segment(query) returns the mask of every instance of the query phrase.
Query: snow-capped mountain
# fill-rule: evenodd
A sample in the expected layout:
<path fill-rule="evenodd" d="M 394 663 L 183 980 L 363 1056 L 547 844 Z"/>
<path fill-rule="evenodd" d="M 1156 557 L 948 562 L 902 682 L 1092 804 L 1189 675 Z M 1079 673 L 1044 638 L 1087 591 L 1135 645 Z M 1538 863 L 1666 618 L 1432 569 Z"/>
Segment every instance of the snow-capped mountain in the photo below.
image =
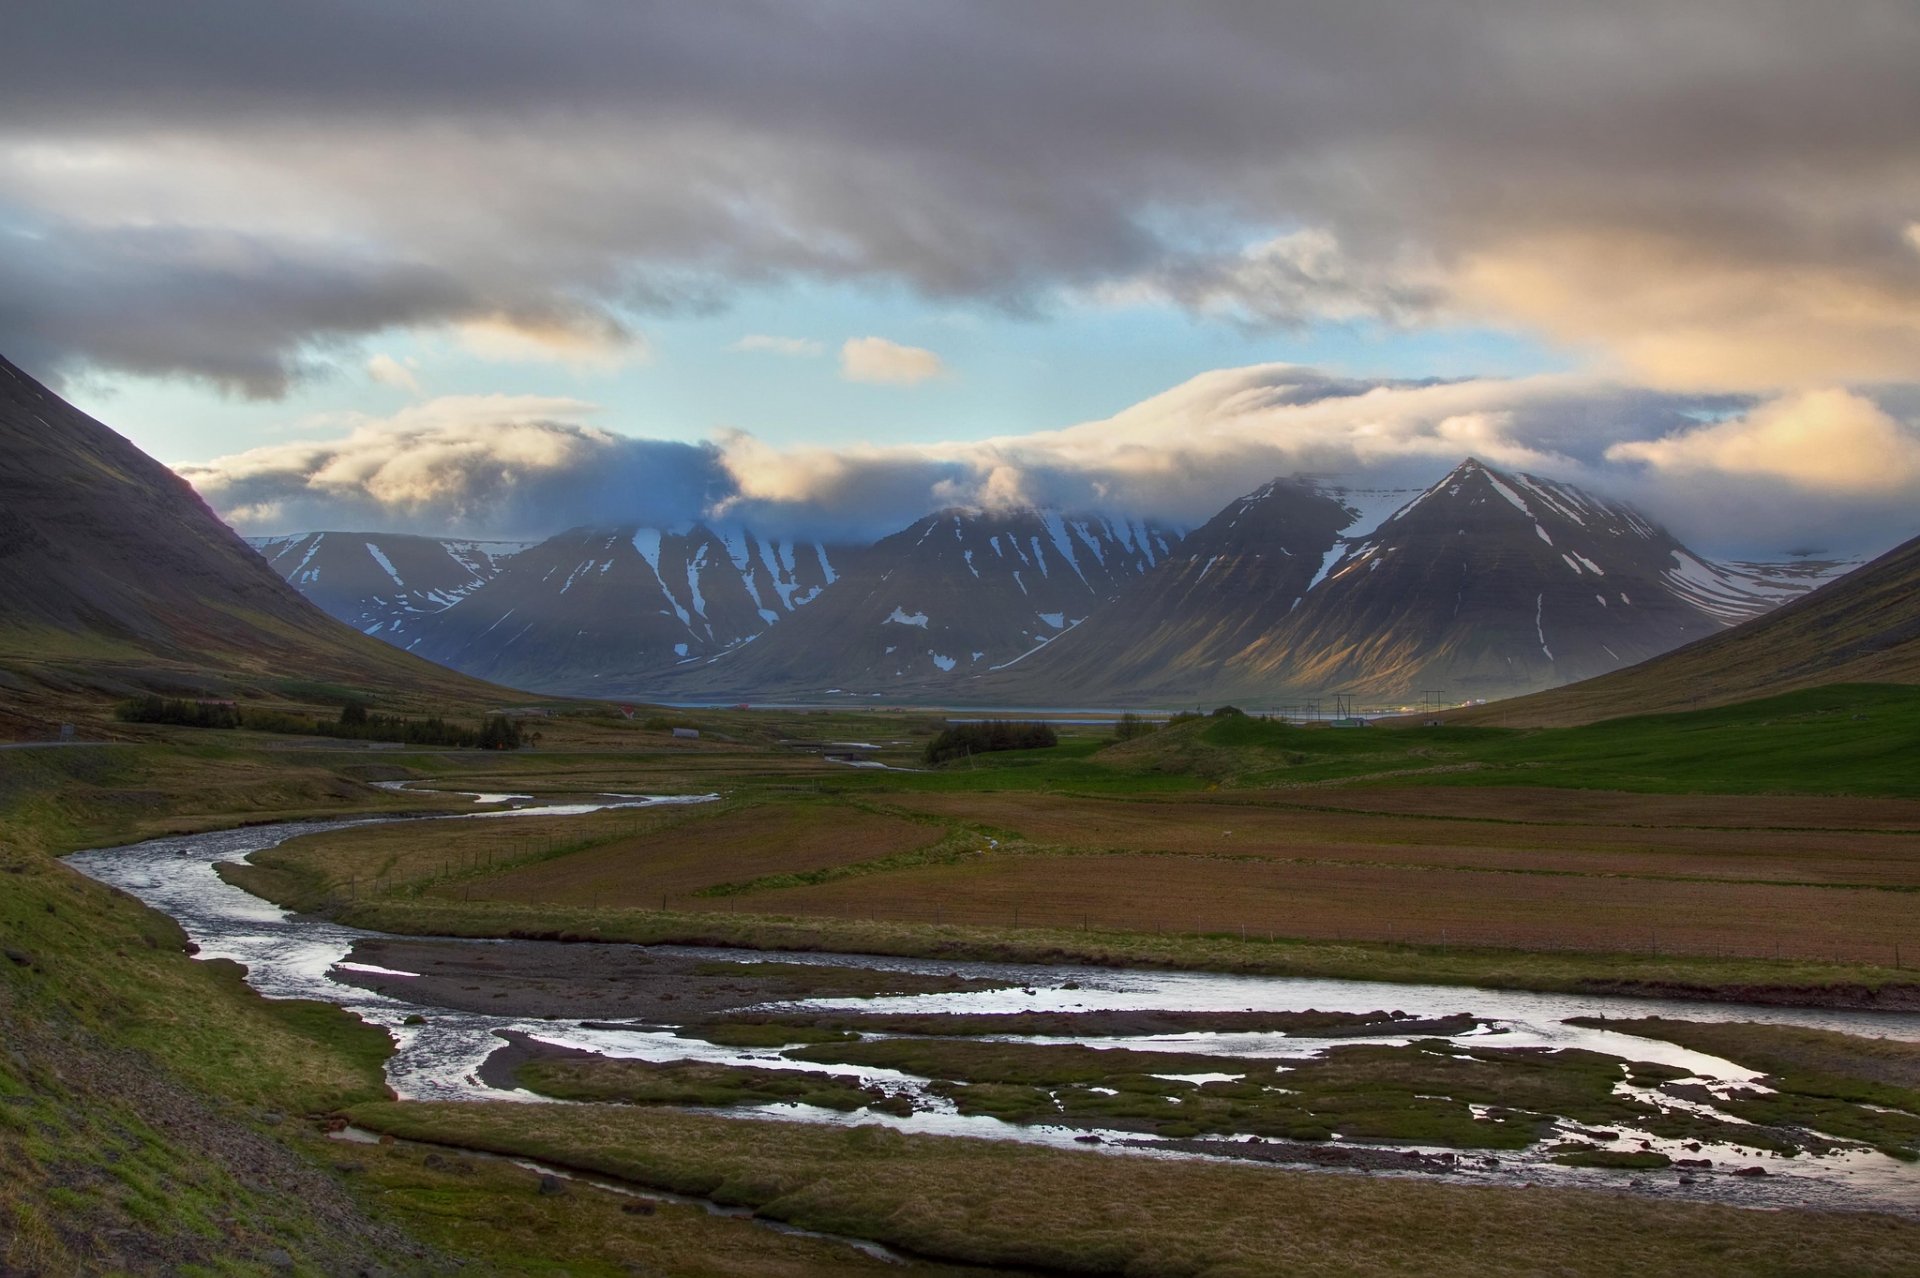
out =
<path fill-rule="evenodd" d="M 511 558 L 532 544 L 525 542 L 440 539 L 402 534 L 335 532 L 316 532 L 274 537 L 256 537 L 246 539 L 284 579 L 333 616 L 364 632 L 406 647 L 419 619 L 450 607 L 497 576 Z"/>
<path fill-rule="evenodd" d="M 1077 704 L 1243 700 L 1268 705 L 1349 691 L 1365 701 L 1417 701 L 1428 691 L 1452 700 L 1504 696 L 1586 678 L 1646 659 L 1797 598 L 1842 566 L 1828 563 L 1726 565 L 1709 562 L 1635 511 L 1561 482 L 1493 470 L 1471 459 L 1368 530 L 1339 535 L 1338 507 L 1361 529 L 1360 511 L 1307 484 L 1273 484 L 1227 508 L 1122 605 L 1104 612 L 1018 677 L 983 678 L 978 695 L 987 701 L 1031 699 L 1042 687 Z"/>
<path fill-rule="evenodd" d="M 1337 558 L 1341 532 L 1361 515 L 1353 505 L 1307 481 L 1276 480 L 1232 503 L 1186 538 L 1123 597 L 1097 611 L 1083 626 L 1019 668 L 983 677 L 989 701 L 1004 698 L 1011 704 L 1066 695 L 1068 704 L 1103 705 L 1118 692 L 1179 700 L 1206 692 L 1224 665 L 1284 623 L 1307 590 Z"/>
<path fill-rule="evenodd" d="M 1804 592 L 1806 585 L 1781 575 L 1711 564 L 1634 510 L 1557 481 L 1494 470 L 1470 459 L 1367 534 L 1350 543 L 1286 624 L 1231 663 L 1250 682 L 1279 676 L 1290 686 L 1402 699 L 1444 688 L 1448 699 L 1503 696 L 1583 679 L 1649 658 L 1763 612 Z"/>
<path fill-rule="evenodd" d="M 776 541 L 733 527 L 578 529 L 532 547 L 326 533 L 262 544 L 287 579 L 363 630 L 466 673 L 537 690 L 666 699 L 918 698 L 1001 705 L 1283 704 L 1349 691 L 1371 705 L 1508 696 L 1583 679 L 1649 658 L 1795 599 L 1845 565 L 1712 563 L 1630 508 L 1557 481 L 1495 470 L 1470 459 L 1424 492 L 1356 491 L 1302 479 L 1277 480 L 1233 503 L 1190 535 L 1144 521 L 1040 511 L 940 511 L 865 549 Z"/>
<path fill-rule="evenodd" d="M 697 662 L 751 642 L 792 617 L 834 582 L 850 550 L 759 536 L 747 529 L 701 525 L 685 528 L 630 527 L 566 532 L 515 555 L 485 587 L 409 629 L 400 642 L 409 650 L 468 673 L 535 690 L 576 693 L 626 693 L 676 664 Z"/>
<path fill-rule="evenodd" d="M 929 516 L 873 545 L 803 616 L 752 645 L 687 668 L 651 691 L 671 697 L 725 693 L 752 697 L 881 696 L 955 686 L 974 674 L 1015 667 L 1083 622 L 1104 603 L 1119 596 L 1172 554 L 1180 539 L 1176 530 L 1149 522 L 1035 510 L 983 512 L 948 510 Z"/>

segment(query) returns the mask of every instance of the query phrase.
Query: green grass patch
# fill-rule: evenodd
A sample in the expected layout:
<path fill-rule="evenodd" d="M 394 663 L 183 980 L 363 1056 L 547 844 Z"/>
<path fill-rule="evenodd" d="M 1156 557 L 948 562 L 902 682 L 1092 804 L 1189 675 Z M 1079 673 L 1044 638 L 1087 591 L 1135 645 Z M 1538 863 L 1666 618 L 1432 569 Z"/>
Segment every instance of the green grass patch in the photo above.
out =
<path fill-rule="evenodd" d="M 1906 761 L 1920 733 L 1920 688 L 1904 685 L 1833 685 L 1709 710 L 1615 719 L 1576 728 L 1526 730 L 1443 726 L 1346 730 L 1238 715 L 1194 719 L 1127 742 L 1071 741 L 1053 749 L 978 760 L 975 767 L 920 775 L 882 773 L 840 780 L 838 788 L 925 791 L 1049 789 L 1094 795 L 1169 792 L 1212 785 L 1245 786 L 1390 779 L 1396 784 L 1544 786 L 1663 793 L 1798 793 L 1920 796 L 1920 779 Z"/>
<path fill-rule="evenodd" d="M 624 1059 L 572 1058 L 531 1061 L 516 1070 L 516 1080 L 531 1090 L 560 1100 L 719 1107 L 796 1103 L 849 1112 L 869 1108 L 898 1111 L 901 1107 L 880 1088 L 866 1086 L 851 1076 L 684 1061 L 657 1063 Z"/>

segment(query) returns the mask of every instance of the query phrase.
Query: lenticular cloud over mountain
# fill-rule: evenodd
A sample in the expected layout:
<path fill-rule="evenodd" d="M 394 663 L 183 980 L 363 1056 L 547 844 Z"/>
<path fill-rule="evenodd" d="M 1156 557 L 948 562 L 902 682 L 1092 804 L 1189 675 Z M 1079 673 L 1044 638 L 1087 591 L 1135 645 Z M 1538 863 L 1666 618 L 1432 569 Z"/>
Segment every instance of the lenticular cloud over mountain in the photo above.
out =
<path fill-rule="evenodd" d="M 1048 508 L 1159 519 L 1190 526 L 1274 475 L 1303 474 L 1350 486 L 1421 486 L 1463 457 L 1571 479 L 1647 507 L 1691 542 L 1719 550 L 1773 554 L 1809 539 L 1819 548 L 1876 550 L 1897 539 L 1920 492 L 1920 432 L 1862 393 L 1804 393 L 1767 401 L 1663 394 L 1576 376 L 1425 381 L 1345 378 L 1297 365 L 1268 364 L 1206 373 L 1105 419 L 1057 429 L 950 443 L 779 448 L 741 431 L 696 444 L 632 438 L 583 400 L 532 396 L 442 396 L 381 419 L 359 418 L 340 439 L 274 445 L 183 469 L 208 500 L 241 530 L 259 535 L 345 526 L 472 536 L 539 537 L 577 526 L 678 525 L 714 518 L 835 542 L 872 541 L 933 510 Z M 1830 455 L 1822 446 L 1840 428 L 1864 447 Z M 1750 500 L 1757 487 L 1770 495 L 1763 509 Z"/>

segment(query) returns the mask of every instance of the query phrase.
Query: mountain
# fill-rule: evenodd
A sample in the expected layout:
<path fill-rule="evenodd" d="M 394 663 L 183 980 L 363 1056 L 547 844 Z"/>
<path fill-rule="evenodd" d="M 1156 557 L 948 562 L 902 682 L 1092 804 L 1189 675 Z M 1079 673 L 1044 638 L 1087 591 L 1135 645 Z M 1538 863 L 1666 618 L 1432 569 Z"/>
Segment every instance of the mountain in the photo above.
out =
<path fill-rule="evenodd" d="M 1562 483 L 1529 475 L 1499 472 L 1470 459 L 1367 535 L 1352 542 L 1286 625 L 1230 663 L 1250 683 L 1280 674 L 1295 688 L 1351 691 L 1366 698 L 1409 698 L 1431 688 L 1454 700 L 1500 697 L 1574 681 L 1629 665 L 1768 610 L 1806 590 L 1806 581 L 1709 563 L 1632 509 Z"/>
<path fill-rule="evenodd" d="M 0 358 L 0 677 L 14 728 L 38 725 L 42 715 L 143 691 L 228 694 L 288 674 L 467 700 L 498 697 L 501 693 L 392 650 L 332 619 L 283 581 L 258 554 L 214 515 L 186 482 L 107 427 L 71 406 L 10 362 Z"/>
<path fill-rule="evenodd" d="M 377 632 L 413 653 L 480 677 L 547 691 L 626 693 L 674 666 L 729 652 L 788 621 L 838 579 L 838 565 L 854 552 L 813 543 L 761 537 L 746 529 L 698 525 L 677 531 L 648 527 L 570 531 L 499 560 L 492 578 L 448 606 Z"/>
<path fill-rule="evenodd" d="M 1567 687 L 1456 713 L 1454 721 L 1520 726 L 1559 726 L 1618 716 L 1702 708 L 1821 685 L 1863 682 L 1920 684 L 1920 537 L 1775 611 L 1633 667 Z"/>
<path fill-rule="evenodd" d="M 1051 511 L 987 512 L 948 510 L 927 517 L 867 549 L 806 612 L 752 643 L 677 670 L 670 679 L 646 684 L 645 690 L 666 700 L 721 695 L 769 699 L 847 696 L 943 695 L 975 674 L 1016 666 L 1082 623 L 1104 603 L 1121 595 L 1172 553 L 1180 534 L 1169 528 L 1137 520 L 1067 516 Z"/>
<path fill-rule="evenodd" d="M 509 559 L 533 543 L 439 539 L 399 534 L 317 532 L 246 539 L 279 574 L 325 611 L 362 632 L 388 638 L 407 633 L 408 623 L 451 606 L 496 577 Z"/>
<path fill-rule="evenodd" d="M 1189 534 L 1122 597 L 1102 607 L 1083 625 L 1015 669 L 985 674 L 972 694 L 1011 704 L 1066 698 L 1061 704 L 1094 705 L 1144 700 L 1182 701 L 1210 693 L 1219 670 L 1281 626 L 1338 552 L 1341 531 L 1356 520 L 1357 509 L 1308 481 L 1277 480 L 1234 502 Z"/>
<path fill-rule="evenodd" d="M 1274 483 L 1227 508 L 1131 595 L 1015 678 L 984 678 L 977 693 L 984 701 L 1027 700 L 1042 686 L 1075 705 L 1243 700 L 1268 706 L 1348 691 L 1365 703 L 1411 700 L 1434 690 L 1450 701 L 1514 695 L 1611 671 L 1707 635 L 1803 594 L 1832 564 L 1726 566 L 1708 562 L 1630 508 L 1556 481 L 1502 472 L 1470 459 L 1366 533 L 1339 538 L 1339 501 L 1305 483 Z"/>

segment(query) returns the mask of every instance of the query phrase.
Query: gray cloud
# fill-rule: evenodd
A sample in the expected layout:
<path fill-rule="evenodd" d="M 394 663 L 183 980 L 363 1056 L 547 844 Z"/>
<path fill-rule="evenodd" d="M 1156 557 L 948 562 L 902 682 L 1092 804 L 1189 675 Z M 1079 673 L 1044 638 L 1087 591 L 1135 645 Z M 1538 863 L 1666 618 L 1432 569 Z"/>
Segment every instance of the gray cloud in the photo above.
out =
<path fill-rule="evenodd" d="M 1908 0 L 1855 0 L 1843 9 L 1731 0 L 1317 5 L 1069 3 L 526 4 L 477 0 L 454 7 L 323 0 L 262 12 L 244 0 L 73 0 L 12 15 L 0 65 L 0 200 L 65 241 L 108 227 L 242 235 L 261 252 L 254 272 L 157 271 L 152 294 L 184 299 L 179 334 L 157 349 L 80 321 L 89 305 L 23 290 L 0 337 L 64 359 L 151 371 L 170 367 L 270 393 L 311 347 L 394 323 L 625 324 L 634 311 L 722 305 L 737 287 L 784 277 L 899 281 L 927 295 L 1035 311 L 1068 296 L 1147 294 L 1239 320 L 1490 318 L 1591 350 L 1625 375 L 1694 388 L 1920 378 L 1920 255 L 1906 230 L 1919 214 L 1920 14 Z M 1253 252 L 1248 247 L 1305 232 L 1337 252 Z M 9 239 L 0 256 L 30 258 L 36 249 Z"/>
<path fill-rule="evenodd" d="M 166 227 L 87 227 L 64 223 L 40 233 L 0 235 L 0 349 L 29 364 L 58 364 L 77 351 L 99 364 L 150 375 L 188 371 L 249 396 L 274 397 L 282 394 L 310 351 L 384 327 L 444 321 L 472 305 L 461 283 L 433 267 L 321 252 L 234 232 Z"/>

